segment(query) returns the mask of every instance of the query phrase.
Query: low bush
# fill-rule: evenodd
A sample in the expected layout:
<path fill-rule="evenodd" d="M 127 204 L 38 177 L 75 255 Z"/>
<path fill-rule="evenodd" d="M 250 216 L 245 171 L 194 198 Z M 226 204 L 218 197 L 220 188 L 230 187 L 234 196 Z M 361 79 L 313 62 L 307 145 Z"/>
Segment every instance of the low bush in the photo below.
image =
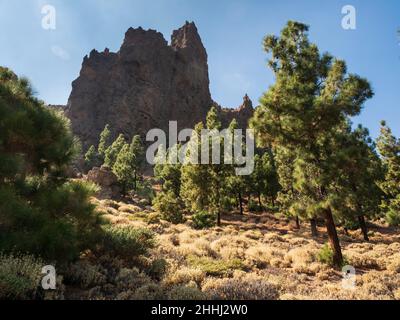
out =
<path fill-rule="evenodd" d="M 216 215 L 205 211 L 202 211 L 197 213 L 192 216 L 193 227 L 196 229 L 205 229 L 210 228 L 215 226 L 216 222 Z"/>
<path fill-rule="evenodd" d="M 199 287 L 206 277 L 206 273 L 199 268 L 180 267 L 180 268 L 168 274 L 164 281 L 164 285 L 167 287 L 174 287 L 186 285 L 190 283 L 195 283 Z"/>
<path fill-rule="evenodd" d="M 118 256 L 120 258 L 129 260 L 138 256 L 147 254 L 149 250 L 155 246 L 155 242 L 154 233 L 146 229 L 136 228 L 129 226 L 106 226 L 104 229 L 104 234 L 102 250 L 103 250 L 112 255 Z"/>
<path fill-rule="evenodd" d="M 317 258 L 319 262 L 326 264 L 330 266 L 334 266 L 333 259 L 333 255 L 334 255 L 333 251 L 329 245 L 327 244 L 325 244 L 320 250 L 317 254 Z M 345 265 L 348 263 L 346 258 L 344 256 L 344 260 L 343 265 Z"/>
<path fill-rule="evenodd" d="M 256 201 L 252 200 L 250 200 L 248 204 L 248 210 L 251 212 L 261 212 L 265 209 L 259 205 Z"/>
<path fill-rule="evenodd" d="M 400 224 L 400 215 L 398 211 L 391 208 L 386 214 L 386 219 L 387 221 L 390 226 L 399 226 Z M 399 199 L 393 200 L 396 201 L 399 203 L 400 203 L 400 194 L 398 197 Z"/>
<path fill-rule="evenodd" d="M 93 265 L 87 261 L 83 260 L 69 266 L 67 271 L 64 276 L 64 279 L 66 284 L 78 285 L 82 288 L 87 289 L 103 285 L 107 282 L 107 272 L 104 268 L 99 265 Z"/>
<path fill-rule="evenodd" d="M 148 224 L 156 224 L 160 223 L 160 219 L 161 217 L 159 213 L 153 212 L 155 213 L 151 213 L 147 215 L 145 219 Z"/>
<path fill-rule="evenodd" d="M 28 300 L 37 298 L 40 290 L 40 282 L 43 276 L 41 273 L 42 267 L 46 264 L 30 255 L 10 255 L 0 254 L 0 300 Z"/>
<path fill-rule="evenodd" d="M 174 224 L 178 224 L 184 222 L 184 218 L 182 210 L 183 210 L 183 206 L 180 200 L 175 195 L 172 191 L 168 192 L 162 192 L 157 195 L 153 202 L 154 207 L 161 215 L 162 219 L 163 219 Z"/>
<path fill-rule="evenodd" d="M 166 260 L 164 259 L 157 259 L 153 261 L 152 262 L 147 271 L 147 274 L 152 278 L 159 281 L 163 278 L 167 270 L 168 266 L 168 264 Z"/>
<path fill-rule="evenodd" d="M 172 288 L 168 293 L 168 299 L 177 301 L 182 300 L 206 300 L 206 295 L 197 288 L 196 287 L 186 286 L 179 286 Z"/>
<path fill-rule="evenodd" d="M 203 288 L 203 292 L 206 293 L 211 300 L 276 300 L 279 296 L 279 292 L 277 286 L 266 281 L 261 277 L 248 276 L 250 277 L 236 278 L 214 279 L 207 281 Z"/>
<path fill-rule="evenodd" d="M 114 281 L 118 291 L 123 292 L 127 292 L 129 291 L 134 292 L 141 287 L 152 283 L 151 278 L 147 275 L 136 268 L 129 269 L 127 268 L 122 268 L 115 277 Z"/>
<path fill-rule="evenodd" d="M 204 272 L 208 275 L 213 276 L 228 276 L 232 274 L 236 270 L 244 270 L 245 266 L 243 262 L 238 259 L 226 260 L 222 260 L 206 257 L 188 256 L 187 260 L 190 266 L 197 268 Z"/>

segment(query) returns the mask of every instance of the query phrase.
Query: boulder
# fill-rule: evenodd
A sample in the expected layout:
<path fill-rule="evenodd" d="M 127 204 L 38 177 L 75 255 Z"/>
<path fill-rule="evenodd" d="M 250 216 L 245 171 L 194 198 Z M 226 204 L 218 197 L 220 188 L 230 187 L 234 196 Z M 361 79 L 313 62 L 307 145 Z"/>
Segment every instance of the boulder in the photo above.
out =
<path fill-rule="evenodd" d="M 118 183 L 118 180 L 115 174 L 111 170 L 111 169 L 103 165 L 101 168 L 96 167 L 89 171 L 87 175 L 86 180 L 94 183 L 98 185 L 101 189 L 97 195 L 100 199 L 112 199 L 119 198 L 121 193 L 121 189 Z"/>

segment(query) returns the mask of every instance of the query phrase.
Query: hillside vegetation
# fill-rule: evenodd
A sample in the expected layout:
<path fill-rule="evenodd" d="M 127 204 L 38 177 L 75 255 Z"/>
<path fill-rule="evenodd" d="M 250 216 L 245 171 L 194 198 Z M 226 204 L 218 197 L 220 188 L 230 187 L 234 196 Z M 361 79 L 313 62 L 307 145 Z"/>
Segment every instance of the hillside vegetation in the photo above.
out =
<path fill-rule="evenodd" d="M 107 124 L 98 138 L 99 143 L 84 150 L 71 131 L 70 123 L 62 113 L 47 106 L 36 98 L 28 80 L 20 78 L 8 69 L 0 67 L 0 299 L 128 299 L 132 300 L 249 299 L 267 300 L 286 299 L 400 299 L 400 143 L 383 120 L 380 137 L 374 141 L 365 127 L 352 125 L 351 118 L 360 114 L 366 101 L 375 95 L 368 80 L 347 72 L 346 63 L 326 53 L 322 54 L 308 39 L 308 26 L 290 20 L 279 36 L 269 35 L 264 40 L 264 48 L 269 56 L 269 66 L 277 79 L 263 96 L 250 123 L 257 145 L 253 160 L 254 168 L 248 175 L 238 175 L 236 161 L 226 161 L 227 153 L 218 154 L 219 163 L 199 164 L 188 160 L 201 149 L 200 138 L 203 129 L 224 130 L 217 107 L 211 107 L 205 121 L 195 125 L 187 149 L 178 144 L 168 149 L 163 145 L 158 149 L 155 166 L 151 168 L 145 161 L 145 146 L 140 135 L 128 137 Z M 43 267 L 51 265 L 56 269 L 55 289 L 49 290 L 42 285 Z M 356 276 L 353 286 L 344 285 L 343 267 L 355 268 Z M 218 137 L 213 142 L 223 150 L 227 139 L 246 141 L 244 136 Z M 160 160 L 176 158 L 183 150 L 184 164 Z M 239 126 L 234 118 L 226 129 L 232 134 Z"/>

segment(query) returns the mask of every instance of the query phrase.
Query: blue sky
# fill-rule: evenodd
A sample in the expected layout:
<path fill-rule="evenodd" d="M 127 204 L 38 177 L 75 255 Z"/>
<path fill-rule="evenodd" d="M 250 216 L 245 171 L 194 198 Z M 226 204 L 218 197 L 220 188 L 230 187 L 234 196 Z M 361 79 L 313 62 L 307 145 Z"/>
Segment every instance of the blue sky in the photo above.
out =
<path fill-rule="evenodd" d="M 0 0 L 0 65 L 8 66 L 21 75 L 27 76 L 33 83 L 39 97 L 51 104 L 66 104 L 71 88 L 71 82 L 78 76 L 83 57 L 94 48 L 102 50 L 106 47 L 113 51 L 118 51 L 126 31 L 130 26 L 157 29 L 169 40 L 172 30 L 179 28 L 186 20 L 195 21 L 209 56 L 209 67 L 212 97 L 220 104 L 227 107 L 236 107 L 240 104 L 245 93 L 249 94 L 255 105 L 262 94 L 273 82 L 272 72 L 265 66 L 267 57 L 262 48 L 262 39 L 267 34 L 277 34 L 289 19 L 301 21 L 310 25 L 310 37 L 321 49 L 347 61 L 349 71 L 368 78 L 371 82 L 376 95 L 366 106 L 361 116 L 354 119 L 354 123 L 361 123 L 369 128 L 374 137 L 379 134 L 379 120 L 386 119 L 396 135 L 400 137 L 400 39 L 396 31 L 400 28 L 400 1 L 396 0 L 324 0 L 282 0 L 278 1 L 256 0 L 72 0 Z M 345 30 L 341 27 L 342 7 L 349 4 L 356 8 L 357 30 Z M 48 3 L 56 8 L 56 30 L 43 30 L 41 23 L 42 19 L 41 8 Z"/>

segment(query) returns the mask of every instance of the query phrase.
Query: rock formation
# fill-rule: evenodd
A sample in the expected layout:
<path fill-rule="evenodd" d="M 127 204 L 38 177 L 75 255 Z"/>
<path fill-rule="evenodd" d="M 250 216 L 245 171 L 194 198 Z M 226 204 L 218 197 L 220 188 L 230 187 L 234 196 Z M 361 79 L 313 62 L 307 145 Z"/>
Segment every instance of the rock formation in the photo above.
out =
<path fill-rule="evenodd" d="M 98 185 L 100 189 L 96 196 L 102 199 L 109 199 L 116 198 L 120 195 L 121 189 L 118 183 L 118 180 L 114 173 L 106 166 L 102 166 L 101 168 L 95 167 L 87 173 L 86 181 L 92 182 Z"/>
<path fill-rule="evenodd" d="M 248 123 L 249 119 L 253 116 L 254 110 L 252 102 L 246 93 L 243 99 L 243 104 L 236 109 L 222 108 L 220 110 L 223 127 L 228 127 L 230 123 L 233 119 L 237 120 L 239 128 L 244 129 L 248 127 Z"/>
<path fill-rule="evenodd" d="M 128 138 L 140 133 L 144 138 L 149 129 L 159 128 L 168 131 L 169 121 L 178 121 L 178 129 L 193 128 L 195 124 L 204 119 L 213 102 L 210 96 L 207 54 L 194 23 L 187 22 L 183 27 L 173 32 L 169 45 L 162 34 L 156 31 L 130 28 L 126 33 L 124 41 L 119 51 L 115 54 L 106 49 L 102 53 L 94 50 L 84 59 L 80 75 L 72 84 L 72 91 L 66 107 L 66 115 L 71 119 L 73 131 L 81 140 L 86 148 L 92 144 L 97 144 L 99 135 L 106 124 L 110 124 L 114 138 L 121 132 Z M 235 114 L 243 114 L 243 124 L 250 111 L 247 103 L 243 111 L 232 112 L 224 110 L 221 114 L 227 114 L 230 119 Z"/>

